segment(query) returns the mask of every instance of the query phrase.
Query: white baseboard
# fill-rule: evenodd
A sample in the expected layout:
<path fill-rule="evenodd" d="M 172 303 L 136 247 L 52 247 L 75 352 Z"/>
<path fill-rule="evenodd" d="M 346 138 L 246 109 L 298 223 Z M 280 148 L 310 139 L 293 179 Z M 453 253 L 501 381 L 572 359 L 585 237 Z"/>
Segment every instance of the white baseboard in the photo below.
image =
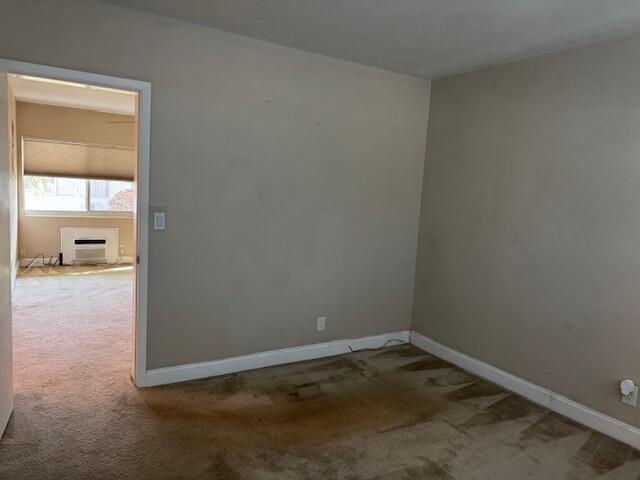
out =
<path fill-rule="evenodd" d="M 144 384 L 148 387 L 192 380 L 278 365 L 344 354 L 354 350 L 369 348 L 377 348 L 392 340 L 398 339 L 405 343 L 409 343 L 409 331 L 400 331 L 391 333 L 354 339 L 337 340 L 328 342 L 281 349 L 234 357 L 208 362 L 196 363 L 148 370 L 145 375 Z"/>
<path fill-rule="evenodd" d="M 540 405 L 558 413 L 588 427 L 634 447 L 640 449 L 640 429 L 598 412 L 559 394 L 501 370 L 493 366 L 445 346 L 429 338 L 411 330 L 410 337 L 411 343 L 421 349 L 491 382 L 520 395 Z"/>
<path fill-rule="evenodd" d="M 32 266 L 39 267 L 45 266 L 42 257 L 36 257 L 35 260 L 32 258 L 23 258 L 18 261 L 18 265 L 22 268 L 26 267 L 28 265 L 33 261 Z M 111 263 L 111 265 L 122 264 L 133 264 L 135 259 L 133 256 L 122 256 L 117 259 L 115 263 Z M 50 257 L 45 257 L 47 265 L 48 264 Z M 52 261 L 57 260 L 57 257 L 54 257 Z"/>
<path fill-rule="evenodd" d="M 394 339 L 410 343 L 421 349 L 489 381 L 588 427 L 634 447 L 640 449 L 640 429 L 598 412 L 561 395 L 450 348 L 414 331 L 401 331 L 380 335 L 353 339 L 337 340 L 328 342 L 281 349 L 234 357 L 208 362 L 197 363 L 147 370 L 143 380 L 144 386 L 150 387 L 233 373 L 284 364 L 333 356 L 364 348 L 377 348 Z"/>

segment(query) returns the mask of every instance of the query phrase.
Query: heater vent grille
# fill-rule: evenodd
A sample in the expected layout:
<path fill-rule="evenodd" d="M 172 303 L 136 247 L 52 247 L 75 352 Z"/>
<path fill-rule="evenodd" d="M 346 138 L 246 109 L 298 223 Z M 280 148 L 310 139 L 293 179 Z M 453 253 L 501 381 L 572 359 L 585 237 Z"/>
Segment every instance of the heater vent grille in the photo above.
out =
<path fill-rule="evenodd" d="M 106 262 L 106 249 L 103 247 L 98 248 L 92 247 L 93 248 L 79 247 L 77 246 L 74 250 L 74 261 L 86 261 L 90 260 L 98 262 Z"/>

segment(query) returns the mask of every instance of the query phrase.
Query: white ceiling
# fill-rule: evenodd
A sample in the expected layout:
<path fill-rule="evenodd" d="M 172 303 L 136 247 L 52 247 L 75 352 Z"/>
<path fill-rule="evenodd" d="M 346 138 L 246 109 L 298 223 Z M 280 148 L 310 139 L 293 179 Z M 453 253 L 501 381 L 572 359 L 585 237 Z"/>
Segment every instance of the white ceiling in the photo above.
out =
<path fill-rule="evenodd" d="M 8 79 L 16 99 L 21 101 L 60 106 L 85 109 L 117 114 L 134 115 L 135 111 L 136 95 L 126 92 L 66 82 L 61 82 L 22 76 L 11 74 Z"/>
<path fill-rule="evenodd" d="M 102 0 L 107 2 L 179 19 L 304 50 L 315 52 L 393 71 L 432 78 L 501 63 L 567 47 L 622 36 L 640 31 L 640 0 L 180 0 Z"/>

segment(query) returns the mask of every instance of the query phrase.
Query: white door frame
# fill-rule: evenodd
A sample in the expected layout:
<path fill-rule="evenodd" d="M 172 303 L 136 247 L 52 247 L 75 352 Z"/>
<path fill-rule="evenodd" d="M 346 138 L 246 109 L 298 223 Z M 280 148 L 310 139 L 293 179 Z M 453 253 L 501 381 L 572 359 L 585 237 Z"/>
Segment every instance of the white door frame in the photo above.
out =
<path fill-rule="evenodd" d="M 15 74 L 37 76 L 138 92 L 138 146 L 136 232 L 137 253 L 138 263 L 135 268 L 136 278 L 135 307 L 133 325 L 133 348 L 134 356 L 132 370 L 132 378 L 137 387 L 146 387 L 147 357 L 147 304 L 149 209 L 150 132 L 151 112 L 151 84 L 148 82 L 85 72 L 35 64 L 4 59 L 0 58 L 0 70 Z"/>

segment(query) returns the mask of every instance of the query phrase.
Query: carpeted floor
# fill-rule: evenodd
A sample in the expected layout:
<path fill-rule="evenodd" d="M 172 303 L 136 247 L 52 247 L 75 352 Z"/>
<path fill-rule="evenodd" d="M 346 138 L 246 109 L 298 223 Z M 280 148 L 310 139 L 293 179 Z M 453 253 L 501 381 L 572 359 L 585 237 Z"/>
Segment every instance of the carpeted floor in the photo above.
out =
<path fill-rule="evenodd" d="M 640 455 L 635 450 L 571 422 L 466 373 L 411 346 L 400 346 L 153 389 L 137 390 L 130 383 L 131 270 L 121 267 L 114 269 L 32 269 L 17 282 L 14 312 L 16 402 L 14 415 L 0 445 L 0 479 L 20 480 L 57 479 L 71 480 L 126 479 L 365 479 L 388 480 L 413 479 L 640 479 Z"/>

